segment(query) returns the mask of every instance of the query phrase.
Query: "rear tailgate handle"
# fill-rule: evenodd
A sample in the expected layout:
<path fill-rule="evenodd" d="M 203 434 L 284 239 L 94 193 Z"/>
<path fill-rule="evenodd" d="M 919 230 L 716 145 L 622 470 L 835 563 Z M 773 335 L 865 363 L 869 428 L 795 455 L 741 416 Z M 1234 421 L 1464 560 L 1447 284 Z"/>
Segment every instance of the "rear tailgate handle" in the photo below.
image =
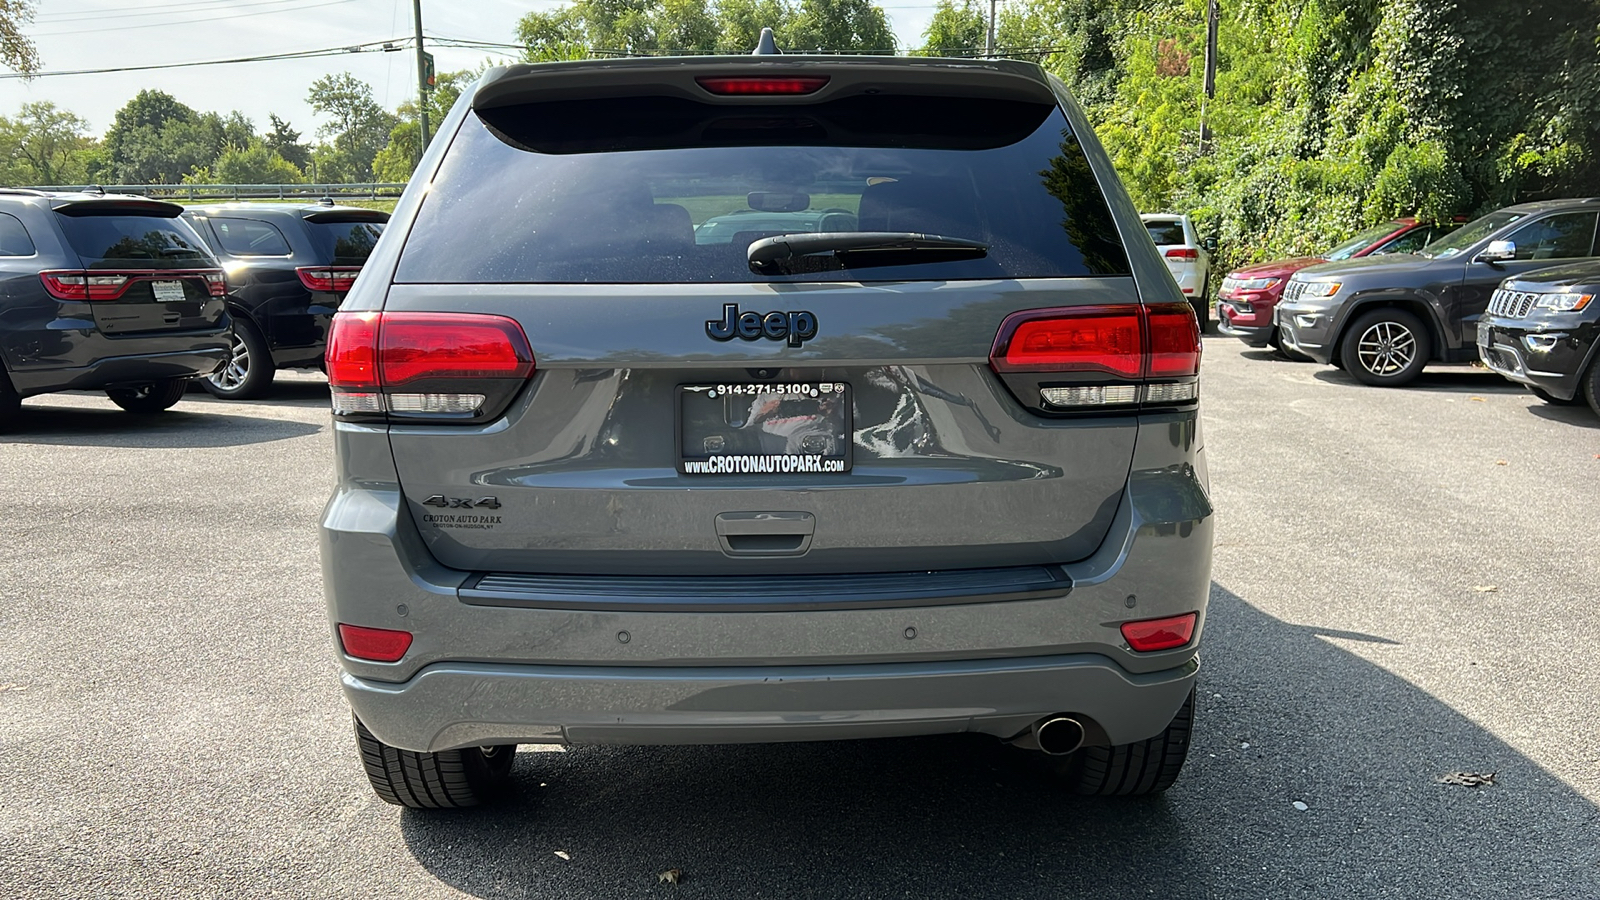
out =
<path fill-rule="evenodd" d="M 815 519 L 812 513 L 797 511 L 763 512 L 725 512 L 716 516 L 716 528 L 721 548 L 726 555 L 740 557 L 763 556 L 799 556 L 809 551 L 815 527 Z"/>

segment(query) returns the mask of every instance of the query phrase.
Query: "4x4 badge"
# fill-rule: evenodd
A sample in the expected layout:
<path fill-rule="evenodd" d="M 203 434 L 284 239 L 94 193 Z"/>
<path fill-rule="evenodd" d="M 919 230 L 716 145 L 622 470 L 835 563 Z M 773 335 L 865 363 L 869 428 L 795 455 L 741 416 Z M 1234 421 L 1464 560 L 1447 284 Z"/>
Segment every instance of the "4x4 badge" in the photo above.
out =
<path fill-rule="evenodd" d="M 439 494 L 435 494 L 422 501 L 422 504 L 439 508 L 466 509 L 480 508 L 497 509 L 501 508 L 501 504 L 496 497 L 483 497 L 478 499 L 446 497 Z"/>
<path fill-rule="evenodd" d="M 740 313 L 736 303 L 724 304 L 723 320 L 707 320 L 705 324 L 708 336 L 717 341 L 728 341 L 735 337 L 750 341 L 764 338 L 774 340 L 787 340 L 788 346 L 797 348 L 818 333 L 818 318 L 810 311 L 773 311 L 763 314 L 750 311 Z"/>

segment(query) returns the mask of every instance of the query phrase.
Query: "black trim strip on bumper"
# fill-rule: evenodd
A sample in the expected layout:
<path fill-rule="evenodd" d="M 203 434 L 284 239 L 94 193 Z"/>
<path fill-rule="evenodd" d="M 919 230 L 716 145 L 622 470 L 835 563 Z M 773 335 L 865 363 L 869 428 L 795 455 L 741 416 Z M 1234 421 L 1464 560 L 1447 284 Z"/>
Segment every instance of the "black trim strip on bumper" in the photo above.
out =
<path fill-rule="evenodd" d="M 762 612 L 897 608 L 986 603 L 1064 596 L 1072 590 L 1071 578 L 1058 565 L 922 572 L 777 576 L 585 576 L 508 573 L 484 573 L 470 577 L 457 594 L 462 603 L 478 606 L 645 612 Z"/>

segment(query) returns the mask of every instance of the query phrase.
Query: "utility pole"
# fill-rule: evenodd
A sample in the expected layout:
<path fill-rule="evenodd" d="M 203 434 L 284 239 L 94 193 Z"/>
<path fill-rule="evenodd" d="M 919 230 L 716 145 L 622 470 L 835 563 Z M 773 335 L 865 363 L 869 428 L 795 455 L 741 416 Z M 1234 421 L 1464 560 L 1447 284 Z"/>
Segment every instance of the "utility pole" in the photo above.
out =
<path fill-rule="evenodd" d="M 418 86 L 418 108 L 420 123 L 420 139 L 419 158 L 426 149 L 429 138 L 428 101 L 427 94 L 430 87 L 429 81 L 431 76 L 428 55 L 425 51 L 421 15 L 421 0 L 413 0 Z"/>
<path fill-rule="evenodd" d="M 1207 9 L 1207 35 L 1203 82 L 1203 93 L 1200 120 L 1200 153 L 1208 153 L 1210 134 L 1206 116 L 1208 103 L 1215 98 L 1215 84 L 1218 50 L 1218 36 L 1220 12 L 1219 7 L 1219 0 L 1208 0 Z"/>
<path fill-rule="evenodd" d="M 985 57 L 989 58 L 993 58 L 995 51 L 996 15 L 997 4 L 998 0 L 990 0 L 989 5 L 990 5 L 985 48 Z"/>

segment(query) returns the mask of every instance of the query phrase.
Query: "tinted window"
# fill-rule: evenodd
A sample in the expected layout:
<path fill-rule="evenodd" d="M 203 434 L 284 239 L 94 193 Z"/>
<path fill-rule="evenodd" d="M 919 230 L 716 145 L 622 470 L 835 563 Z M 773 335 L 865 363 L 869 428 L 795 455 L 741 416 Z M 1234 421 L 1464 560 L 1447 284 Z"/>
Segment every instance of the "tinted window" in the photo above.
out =
<path fill-rule="evenodd" d="M 1420 251 L 1420 255 L 1436 258 L 1444 258 L 1456 255 L 1485 238 L 1525 217 L 1526 213 L 1506 211 L 1499 211 L 1485 216 L 1462 227 L 1453 233 L 1435 240 Z"/>
<path fill-rule="evenodd" d="M 210 223 L 223 251 L 234 256 L 285 256 L 292 252 L 283 234 L 273 224 L 260 220 L 236 218 L 211 218 Z"/>
<path fill-rule="evenodd" d="M 36 253 L 35 246 L 21 221 L 10 214 L 0 213 L 0 256 L 30 256 Z"/>
<path fill-rule="evenodd" d="M 800 108 L 720 107 L 662 98 L 550 103 L 486 110 L 466 117 L 409 236 L 396 278 L 401 282 L 595 283 L 817 281 L 1010 278 L 1126 274 L 1129 266 L 1098 185 L 1063 115 L 1052 106 L 1014 102 L 880 96 L 858 97 Z M 779 233 L 841 231 L 917 232 L 988 242 L 986 258 L 768 276 L 751 273 L 745 255 L 751 242 Z"/>
<path fill-rule="evenodd" d="M 1368 248 L 1376 242 L 1396 230 L 1398 223 L 1390 221 L 1367 229 L 1344 242 L 1337 245 L 1324 254 L 1323 258 L 1332 261 L 1340 261 L 1352 258 L 1357 253 Z"/>
<path fill-rule="evenodd" d="M 1516 244 L 1516 260 L 1560 259 L 1592 256 L 1598 214 L 1593 212 L 1554 215 L 1529 223 L 1504 238 Z"/>
<path fill-rule="evenodd" d="M 308 222 L 306 224 L 316 250 L 318 260 L 325 264 L 355 266 L 363 265 L 371 253 L 384 228 L 384 223 L 364 221 L 358 222 Z"/>
<path fill-rule="evenodd" d="M 1145 225 L 1153 242 L 1158 246 L 1175 245 L 1183 245 L 1187 242 L 1181 222 L 1175 221 L 1146 221 Z"/>
<path fill-rule="evenodd" d="M 1415 229 L 1388 242 L 1370 255 L 1401 254 L 1415 253 L 1423 247 L 1430 243 L 1436 233 L 1435 229 L 1428 227 Z"/>
<path fill-rule="evenodd" d="M 86 267 L 130 265 L 142 268 L 176 268 L 214 265 L 213 259 L 192 229 L 179 219 L 144 215 L 114 213 L 106 214 L 57 215 L 69 244 Z"/>

